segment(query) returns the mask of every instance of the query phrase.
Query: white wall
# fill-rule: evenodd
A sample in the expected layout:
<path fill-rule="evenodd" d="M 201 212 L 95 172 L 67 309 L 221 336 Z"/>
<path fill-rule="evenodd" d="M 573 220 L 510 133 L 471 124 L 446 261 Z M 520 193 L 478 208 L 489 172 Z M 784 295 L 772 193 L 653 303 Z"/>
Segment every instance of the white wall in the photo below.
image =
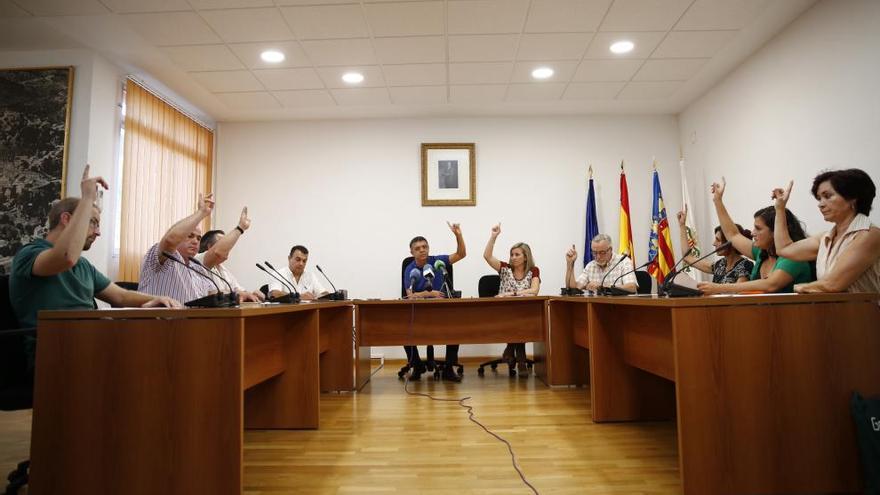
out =
<path fill-rule="evenodd" d="M 408 255 L 408 242 L 414 235 L 425 235 L 434 254 L 451 253 L 456 245 L 445 221 L 461 222 L 469 256 L 455 266 L 456 287 L 467 297 L 476 295 L 478 277 L 492 272 L 481 256 L 492 224 L 502 221 L 502 233 L 494 254 L 504 260 L 509 246 L 518 241 L 529 242 L 542 273 L 542 294 L 557 294 L 563 283 L 565 249 L 573 243 L 583 250 L 587 164 L 594 164 L 600 227 L 617 239 L 620 158 L 626 159 L 637 260 L 645 262 L 651 211 L 651 159 L 656 155 L 668 206 L 680 206 L 677 128 L 674 116 L 598 116 L 575 118 L 446 119 L 235 123 L 219 124 L 216 178 L 216 226 L 228 230 L 235 226 L 242 205 L 247 205 L 254 222 L 227 262 L 242 283 L 254 289 L 268 281 L 253 263 L 267 259 L 276 266 L 284 266 L 289 248 L 298 242 L 310 248 L 310 265 L 320 264 L 340 288 L 359 298 L 397 298 L 400 293 L 400 261 Z M 420 207 L 420 146 L 422 142 L 476 142 L 477 207 Z M 467 346 L 463 354 L 488 354 L 478 346 Z"/>
<path fill-rule="evenodd" d="M 826 230 L 831 226 L 823 221 L 809 192 L 813 177 L 823 168 L 862 168 L 880 185 L 880 77 L 880 2 L 873 0 L 825 0 L 812 7 L 708 93 L 687 108 L 679 117 L 680 133 L 688 165 L 689 189 L 698 210 L 702 242 L 710 242 L 712 227 L 718 223 L 707 190 L 712 180 L 725 176 L 729 187 L 724 198 L 735 221 L 751 226 L 753 212 L 770 204 L 770 190 L 793 179 L 796 185 L 788 207 L 805 222 L 811 234 Z M 880 225 L 880 209 L 877 199 L 870 219 Z"/>
<path fill-rule="evenodd" d="M 120 183 L 115 172 L 116 163 L 115 154 L 119 132 L 118 106 L 121 97 L 120 86 L 124 76 L 118 68 L 93 52 L 82 50 L 59 50 L 55 51 L 32 51 L 0 52 L 0 67 L 8 68 L 27 67 L 74 66 L 73 96 L 71 113 L 66 187 L 67 195 L 80 196 L 80 180 L 86 163 L 91 164 L 91 174 L 106 177 L 112 187 L 118 187 Z M 101 272 L 112 274 L 116 269 L 110 262 L 113 240 L 111 227 L 116 207 L 112 199 L 113 195 L 109 192 L 103 200 L 102 236 L 85 255 Z"/>

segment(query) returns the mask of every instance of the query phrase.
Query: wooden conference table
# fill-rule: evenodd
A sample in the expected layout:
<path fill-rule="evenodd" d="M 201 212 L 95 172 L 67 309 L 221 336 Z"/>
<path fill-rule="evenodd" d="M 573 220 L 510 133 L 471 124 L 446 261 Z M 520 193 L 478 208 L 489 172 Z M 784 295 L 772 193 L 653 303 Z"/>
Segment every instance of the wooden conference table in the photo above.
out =
<path fill-rule="evenodd" d="M 352 304 L 347 301 L 282 306 L 248 306 L 220 309 L 121 309 L 81 311 L 43 311 L 39 317 L 31 455 L 31 494 L 240 494 L 242 489 L 243 428 L 274 429 L 318 428 L 320 391 L 353 389 Z"/>
<path fill-rule="evenodd" d="M 880 395 L 880 309 L 877 294 L 789 295 L 732 296 L 674 299 L 634 297 L 554 298 L 549 302 L 552 332 L 565 331 L 579 348 L 589 349 L 592 416 L 595 422 L 677 419 L 681 481 L 686 494 L 820 493 L 855 493 L 861 488 L 857 442 L 849 410 L 850 393 L 857 389 L 864 395 Z"/>

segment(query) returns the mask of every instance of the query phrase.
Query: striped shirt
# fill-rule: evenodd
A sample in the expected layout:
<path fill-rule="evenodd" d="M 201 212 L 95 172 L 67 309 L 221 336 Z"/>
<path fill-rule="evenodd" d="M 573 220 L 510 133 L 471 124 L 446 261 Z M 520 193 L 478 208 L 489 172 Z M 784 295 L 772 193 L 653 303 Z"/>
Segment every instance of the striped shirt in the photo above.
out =
<path fill-rule="evenodd" d="M 619 277 L 623 276 L 615 285 L 637 284 L 636 275 L 632 272 L 633 268 L 632 260 L 628 258 L 619 263 L 621 256 L 620 254 L 614 254 L 610 261 L 603 267 L 598 264 L 596 260 L 590 261 L 576 280 L 578 288 L 584 288 L 589 282 L 601 283 L 604 277 L 604 286 L 611 286 Z"/>
<path fill-rule="evenodd" d="M 217 290 L 208 278 L 200 276 L 179 263 L 167 260 L 163 263 L 159 263 L 159 244 L 157 243 L 148 250 L 142 262 L 138 290 L 144 293 L 160 296 L 167 296 L 183 303 L 205 296 Z M 176 250 L 169 254 L 179 261 L 184 262 L 182 257 Z M 204 269 L 191 262 L 190 267 L 206 275 Z"/>

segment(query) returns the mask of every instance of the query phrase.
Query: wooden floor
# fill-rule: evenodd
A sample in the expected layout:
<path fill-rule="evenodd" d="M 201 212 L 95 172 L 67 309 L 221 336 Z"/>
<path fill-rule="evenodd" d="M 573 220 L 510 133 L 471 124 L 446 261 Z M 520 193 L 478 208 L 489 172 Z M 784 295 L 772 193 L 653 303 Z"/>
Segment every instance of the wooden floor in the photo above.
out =
<path fill-rule="evenodd" d="M 359 394 L 324 394 L 321 398 L 321 429 L 313 431 L 249 431 L 245 432 L 244 487 L 246 495 L 317 494 L 448 494 L 531 494 L 512 467 L 506 446 L 469 421 L 467 411 L 453 402 L 436 402 L 423 397 L 406 395 L 396 373 L 401 363 L 388 363 Z M 479 378 L 474 361 L 465 361 L 466 375 L 462 384 L 435 382 L 428 375 L 410 385 L 410 390 L 430 393 L 443 398 L 470 396 L 478 420 L 511 443 L 523 472 L 539 493 L 604 494 L 678 494 L 680 488 L 674 423 L 594 424 L 590 419 L 588 388 L 548 388 L 534 378 L 508 378 L 506 370 Z M 27 457 L 30 411 L 0 414 L 0 473 L 4 476 L 20 460 Z"/>

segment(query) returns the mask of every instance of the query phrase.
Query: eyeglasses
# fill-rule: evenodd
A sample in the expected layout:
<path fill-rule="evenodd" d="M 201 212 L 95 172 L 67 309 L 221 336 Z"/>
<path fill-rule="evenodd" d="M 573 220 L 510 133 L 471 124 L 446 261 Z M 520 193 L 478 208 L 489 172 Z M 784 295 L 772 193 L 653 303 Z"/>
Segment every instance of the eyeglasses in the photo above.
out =
<path fill-rule="evenodd" d="M 591 251 L 594 256 L 598 256 L 608 254 L 613 249 L 610 247 L 604 250 L 591 250 Z"/>

